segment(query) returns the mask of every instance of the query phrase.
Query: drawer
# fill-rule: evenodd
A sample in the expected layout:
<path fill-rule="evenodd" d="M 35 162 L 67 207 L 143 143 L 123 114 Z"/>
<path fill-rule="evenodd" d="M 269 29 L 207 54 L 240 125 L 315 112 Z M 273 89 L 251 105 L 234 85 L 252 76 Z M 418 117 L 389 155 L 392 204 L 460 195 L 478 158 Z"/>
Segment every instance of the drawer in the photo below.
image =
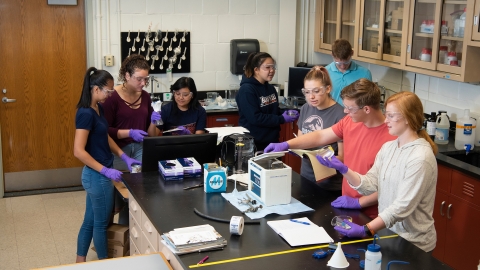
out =
<path fill-rule="evenodd" d="M 153 247 L 156 251 L 158 248 L 158 242 L 159 234 L 144 212 L 142 210 L 142 218 L 141 225 L 142 225 L 141 229 L 148 240 L 148 241 L 153 244 Z"/>
<path fill-rule="evenodd" d="M 140 250 L 141 252 L 141 254 L 148 254 L 155 253 L 157 252 L 157 248 L 149 242 L 146 235 L 145 236 L 145 232 L 142 232 L 144 238 L 142 240 L 142 246 Z M 158 244 L 158 242 L 155 242 L 155 246 L 159 245 Z"/>
<path fill-rule="evenodd" d="M 139 205 L 133 197 L 134 196 L 129 196 L 129 210 L 130 212 L 138 222 L 141 222 L 141 216 L 142 210 Z"/>
<path fill-rule="evenodd" d="M 211 115 L 207 117 L 207 127 L 217 127 L 234 126 L 238 126 L 239 116 L 235 114 L 226 114 L 224 115 Z"/>
<path fill-rule="evenodd" d="M 476 205 L 480 207 L 480 181 L 472 177 L 466 175 L 455 170 L 452 170 L 452 179 L 451 194 L 463 199 Z"/>
<path fill-rule="evenodd" d="M 141 243 L 142 233 L 140 225 L 138 223 L 131 213 L 130 212 L 129 219 L 129 223 L 130 237 L 133 241 L 137 247 L 141 247 Z"/>
<path fill-rule="evenodd" d="M 161 237 L 158 244 L 159 246 L 157 247 L 159 247 L 157 251 L 162 253 L 164 256 L 169 262 L 171 267 L 175 270 L 182 270 L 184 269 L 182 265 L 179 261 L 177 256 L 165 245 L 167 244 L 161 243 Z"/>
<path fill-rule="evenodd" d="M 133 239 L 131 237 L 130 240 L 130 256 L 141 255 L 140 251 L 134 243 Z"/>
<path fill-rule="evenodd" d="M 451 181 L 452 173 L 452 169 L 448 167 L 442 165 L 438 165 L 437 188 L 438 189 L 443 191 L 447 193 L 450 193 Z"/>

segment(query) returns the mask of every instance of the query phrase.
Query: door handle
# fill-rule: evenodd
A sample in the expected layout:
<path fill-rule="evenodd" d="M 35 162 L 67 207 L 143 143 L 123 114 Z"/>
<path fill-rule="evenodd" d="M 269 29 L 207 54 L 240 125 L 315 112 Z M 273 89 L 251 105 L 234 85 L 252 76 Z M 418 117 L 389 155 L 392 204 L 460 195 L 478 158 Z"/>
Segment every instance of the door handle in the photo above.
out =
<path fill-rule="evenodd" d="M 3 97 L 2 100 L 3 103 L 7 103 L 16 102 L 16 99 L 8 99 L 7 97 Z"/>
<path fill-rule="evenodd" d="M 444 216 L 443 210 L 444 204 L 445 206 L 445 202 L 444 200 L 441 204 L 440 213 L 441 216 Z"/>
<path fill-rule="evenodd" d="M 447 218 L 450 219 L 451 219 L 450 212 L 450 210 L 452 206 L 452 204 L 449 204 L 448 208 L 447 209 Z"/>

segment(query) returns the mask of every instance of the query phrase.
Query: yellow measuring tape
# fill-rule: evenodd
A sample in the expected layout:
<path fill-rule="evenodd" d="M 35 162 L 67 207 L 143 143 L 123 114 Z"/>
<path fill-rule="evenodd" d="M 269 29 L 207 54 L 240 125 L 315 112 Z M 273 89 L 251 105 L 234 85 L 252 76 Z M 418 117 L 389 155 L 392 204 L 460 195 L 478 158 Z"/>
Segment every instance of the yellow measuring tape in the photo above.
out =
<path fill-rule="evenodd" d="M 275 252 L 256 255 L 243 257 L 239 258 L 224 260 L 214 262 L 210 262 L 201 264 L 190 265 L 189 268 L 195 268 L 221 264 L 229 263 L 246 260 L 255 259 L 266 257 L 279 255 L 297 252 L 305 251 L 314 249 L 325 248 L 330 245 L 326 244 L 324 245 L 308 247 L 290 250 Z M 364 239 L 344 242 L 340 242 L 343 245 L 353 244 L 362 242 L 373 241 L 373 238 Z M 398 235 L 394 235 L 384 236 L 380 237 L 380 239 L 385 239 L 398 237 Z"/>

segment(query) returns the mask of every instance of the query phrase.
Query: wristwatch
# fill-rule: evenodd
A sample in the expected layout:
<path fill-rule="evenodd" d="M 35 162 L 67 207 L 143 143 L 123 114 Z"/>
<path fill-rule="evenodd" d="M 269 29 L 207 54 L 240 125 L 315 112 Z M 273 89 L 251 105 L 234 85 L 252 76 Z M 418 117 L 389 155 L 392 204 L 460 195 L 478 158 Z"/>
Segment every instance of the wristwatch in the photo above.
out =
<path fill-rule="evenodd" d="M 365 225 L 363 226 L 365 234 L 368 236 L 373 236 L 370 230 L 367 226 L 368 225 Z"/>

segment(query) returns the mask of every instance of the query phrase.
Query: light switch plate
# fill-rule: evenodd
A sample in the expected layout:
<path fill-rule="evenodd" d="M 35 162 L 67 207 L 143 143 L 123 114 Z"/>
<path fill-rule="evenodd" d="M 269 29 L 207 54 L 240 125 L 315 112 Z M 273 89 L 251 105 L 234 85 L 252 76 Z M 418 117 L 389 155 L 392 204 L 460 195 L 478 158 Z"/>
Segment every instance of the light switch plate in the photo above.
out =
<path fill-rule="evenodd" d="M 163 101 L 171 101 L 172 95 L 172 93 L 163 93 Z"/>
<path fill-rule="evenodd" d="M 114 56 L 112 55 L 108 55 L 104 56 L 104 58 L 105 66 L 109 67 L 114 66 Z"/>

